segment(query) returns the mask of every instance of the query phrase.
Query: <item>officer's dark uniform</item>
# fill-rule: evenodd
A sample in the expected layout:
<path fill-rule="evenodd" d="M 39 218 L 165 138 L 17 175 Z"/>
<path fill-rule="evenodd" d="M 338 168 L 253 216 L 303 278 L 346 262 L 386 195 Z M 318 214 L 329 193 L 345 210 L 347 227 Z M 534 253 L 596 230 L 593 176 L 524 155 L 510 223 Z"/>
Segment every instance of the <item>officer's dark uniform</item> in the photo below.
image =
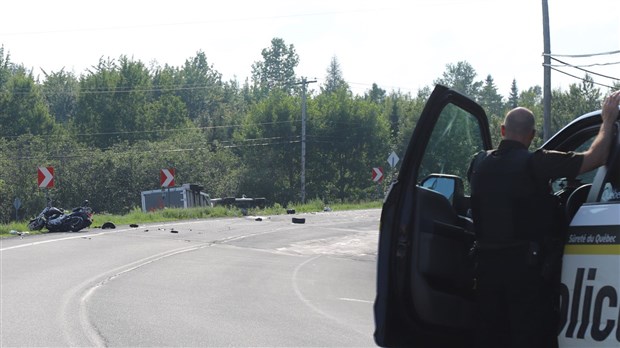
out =
<path fill-rule="evenodd" d="M 554 319 L 553 300 L 550 284 L 542 275 L 543 259 L 548 252 L 547 247 L 557 225 L 557 204 L 550 192 L 549 179 L 561 177 L 576 177 L 584 157 L 576 154 L 541 150 L 531 153 L 519 141 L 503 140 L 497 150 L 479 154 L 472 162 L 469 174 L 471 185 L 472 210 L 478 247 L 477 256 L 477 283 L 480 317 L 479 346 L 484 347 L 557 347 L 557 323 Z"/>

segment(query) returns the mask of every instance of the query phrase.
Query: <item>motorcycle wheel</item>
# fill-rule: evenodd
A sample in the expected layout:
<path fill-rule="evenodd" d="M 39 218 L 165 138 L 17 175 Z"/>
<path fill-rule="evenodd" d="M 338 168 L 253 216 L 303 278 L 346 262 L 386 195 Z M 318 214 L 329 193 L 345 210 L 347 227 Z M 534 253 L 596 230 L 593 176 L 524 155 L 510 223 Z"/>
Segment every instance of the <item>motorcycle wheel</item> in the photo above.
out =
<path fill-rule="evenodd" d="M 71 231 L 73 232 L 77 232 L 86 227 L 85 221 L 80 217 L 74 217 L 71 222 L 70 227 L 71 225 Z"/>
<path fill-rule="evenodd" d="M 32 231 L 39 230 L 40 230 L 44 227 L 45 223 L 45 221 L 41 218 L 36 218 L 32 220 L 31 220 L 28 225 L 28 229 Z"/>

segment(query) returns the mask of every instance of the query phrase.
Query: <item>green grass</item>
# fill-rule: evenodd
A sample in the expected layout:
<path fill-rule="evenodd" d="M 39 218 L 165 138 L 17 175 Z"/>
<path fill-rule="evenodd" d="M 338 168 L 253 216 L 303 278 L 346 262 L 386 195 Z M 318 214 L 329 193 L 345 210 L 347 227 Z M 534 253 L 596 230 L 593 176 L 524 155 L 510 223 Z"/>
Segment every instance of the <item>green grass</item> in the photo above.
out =
<path fill-rule="evenodd" d="M 127 214 L 123 215 L 99 214 L 95 213 L 92 227 L 99 227 L 104 223 L 110 221 L 117 225 L 140 224 L 183 220 L 216 218 L 227 217 L 240 217 L 244 215 L 241 209 L 235 208 L 220 207 L 207 207 L 184 209 L 167 209 L 144 213 L 137 207 Z M 381 208 L 382 202 L 378 201 L 369 201 L 371 202 L 349 203 L 339 203 L 328 206 L 333 211 L 356 210 L 377 208 Z M 304 204 L 296 204 L 290 203 L 288 209 L 294 209 L 296 214 L 303 213 L 319 212 L 324 211 L 326 206 L 321 200 L 314 200 Z M 262 209 L 250 209 L 245 213 L 248 215 L 279 215 L 287 213 L 287 209 L 277 203 L 273 206 Z M 0 237 L 12 236 L 11 231 L 28 231 L 27 227 L 27 221 L 15 222 L 7 224 L 0 224 Z M 29 231 L 30 234 L 42 233 L 39 231 Z"/>

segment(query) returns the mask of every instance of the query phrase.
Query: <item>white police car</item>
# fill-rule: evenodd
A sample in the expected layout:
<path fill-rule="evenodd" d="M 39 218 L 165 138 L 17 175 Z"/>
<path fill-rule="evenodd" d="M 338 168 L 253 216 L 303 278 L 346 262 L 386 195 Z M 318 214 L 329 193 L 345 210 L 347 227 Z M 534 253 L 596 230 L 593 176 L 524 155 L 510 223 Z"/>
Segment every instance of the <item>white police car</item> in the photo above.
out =
<path fill-rule="evenodd" d="M 464 347 L 473 346 L 475 281 L 469 252 L 474 239 L 473 224 L 469 214 L 469 186 L 465 178 L 473 153 L 492 148 L 487 117 L 480 106 L 458 92 L 442 86 L 436 86 L 418 121 L 405 154 L 398 177 L 393 183 L 383 205 L 380 230 L 378 258 L 377 293 L 375 304 L 375 341 L 382 346 Z M 573 180 L 561 179 L 553 183 L 554 192 L 563 201 L 566 216 L 570 222 L 563 256 L 561 294 L 561 317 L 558 335 L 560 346 L 603 347 L 618 347 L 620 343 L 620 136 L 618 130 L 620 122 L 616 122 L 613 147 L 606 165 Z M 597 134 L 601 122 L 600 110 L 577 118 L 546 142 L 542 148 L 566 151 L 585 151 Z"/>

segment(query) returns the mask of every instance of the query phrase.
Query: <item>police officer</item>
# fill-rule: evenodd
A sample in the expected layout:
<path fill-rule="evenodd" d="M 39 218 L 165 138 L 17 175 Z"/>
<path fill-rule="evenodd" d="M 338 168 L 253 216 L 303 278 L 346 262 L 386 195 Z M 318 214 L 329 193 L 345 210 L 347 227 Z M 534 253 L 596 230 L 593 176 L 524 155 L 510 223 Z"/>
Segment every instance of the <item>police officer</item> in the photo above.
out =
<path fill-rule="evenodd" d="M 497 149 L 479 154 L 474 158 L 468 174 L 471 184 L 472 211 L 477 241 L 477 281 L 479 314 L 478 345 L 482 347 L 557 347 L 557 322 L 554 316 L 554 300 L 550 280 L 543 276 L 543 259 L 554 236 L 553 231 L 557 231 L 557 204 L 550 193 L 549 180 L 561 177 L 574 177 L 604 164 L 610 148 L 614 122 L 618 116 L 618 106 L 620 102 L 620 90 L 605 99 L 602 110 L 603 123 L 597 136 L 588 150 L 581 153 L 540 150 L 530 153 L 528 149 L 535 135 L 535 122 L 533 112 L 521 106 L 508 112 L 501 127 L 502 140 Z"/>

